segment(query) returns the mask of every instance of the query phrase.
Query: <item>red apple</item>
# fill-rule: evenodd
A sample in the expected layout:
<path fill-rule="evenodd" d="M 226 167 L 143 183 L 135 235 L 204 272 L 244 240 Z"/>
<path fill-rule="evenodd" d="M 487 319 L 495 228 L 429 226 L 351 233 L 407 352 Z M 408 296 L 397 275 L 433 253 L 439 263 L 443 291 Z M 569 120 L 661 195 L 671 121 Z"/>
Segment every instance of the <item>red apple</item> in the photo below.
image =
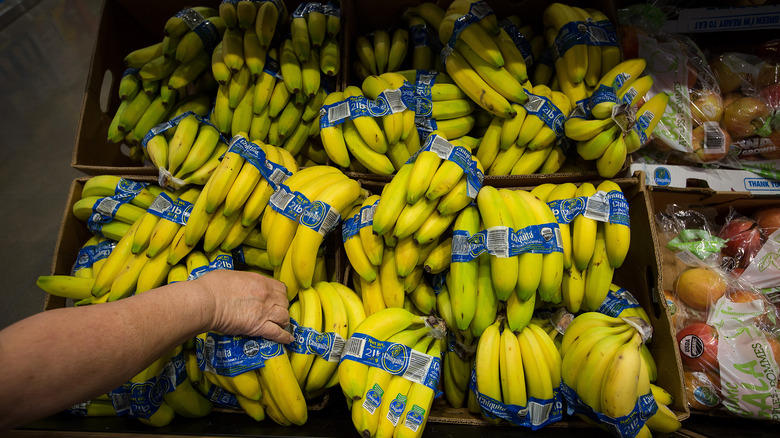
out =
<path fill-rule="evenodd" d="M 694 267 L 684 270 L 677 279 L 675 286 L 675 292 L 685 304 L 695 310 L 706 311 L 709 305 L 714 303 L 726 293 L 727 289 L 727 283 L 718 273 L 711 269 L 699 267 Z"/>
<path fill-rule="evenodd" d="M 775 232 L 780 226 L 780 206 L 769 206 L 761 209 L 754 213 L 753 218 L 762 229 L 766 236 L 768 236 Z"/>
<path fill-rule="evenodd" d="M 721 160 L 727 156 L 731 143 L 731 136 L 719 124 L 709 124 L 707 129 L 703 126 L 699 126 L 693 129 L 692 134 L 692 146 L 696 161 L 701 162 L 713 162 Z"/>
<path fill-rule="evenodd" d="M 762 127 L 766 119 L 771 113 L 770 108 L 760 99 L 748 96 L 736 100 L 726 107 L 723 114 L 723 121 L 726 129 L 734 139 L 740 139 L 752 136 L 758 128 Z"/>
<path fill-rule="evenodd" d="M 727 222 L 720 230 L 718 237 L 726 240 L 725 247 L 720 251 L 725 255 L 732 257 L 738 260 L 738 266 L 743 268 L 748 266 L 750 262 L 762 247 L 765 239 L 760 226 L 757 222 L 752 219 L 741 216 L 737 216 Z"/>
<path fill-rule="evenodd" d="M 695 123 L 699 125 L 709 121 L 714 122 L 720 122 L 724 111 L 723 100 L 720 93 L 714 90 L 706 90 L 691 90 L 691 114 Z"/>
<path fill-rule="evenodd" d="M 676 337 L 683 365 L 688 371 L 707 371 L 714 372 L 719 369 L 718 354 L 718 335 L 716 330 L 711 326 L 704 323 L 695 323 L 685 327 L 677 333 Z"/>
<path fill-rule="evenodd" d="M 763 101 L 771 108 L 776 109 L 780 109 L 780 83 L 775 83 L 763 88 L 760 92 L 760 96 Z"/>
<path fill-rule="evenodd" d="M 723 54 L 711 60 L 709 64 L 717 80 L 721 93 L 728 94 L 741 88 L 743 82 L 743 78 L 739 73 L 734 71 L 729 65 L 735 62 L 742 63 L 744 62 L 737 57 L 727 54 Z M 749 77 L 745 79 L 749 81 Z"/>

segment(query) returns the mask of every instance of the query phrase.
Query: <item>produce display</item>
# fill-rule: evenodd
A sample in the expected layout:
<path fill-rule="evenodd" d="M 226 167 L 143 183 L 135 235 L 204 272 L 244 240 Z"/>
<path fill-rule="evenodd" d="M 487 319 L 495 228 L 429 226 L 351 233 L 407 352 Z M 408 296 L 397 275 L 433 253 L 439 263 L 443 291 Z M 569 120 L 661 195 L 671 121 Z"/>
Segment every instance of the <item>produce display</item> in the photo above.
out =
<path fill-rule="evenodd" d="M 662 31 L 649 20 L 629 14 L 626 25 L 622 26 L 624 55 L 649 59 L 654 57 L 660 61 L 649 67 L 648 73 L 656 82 L 649 94 L 663 93 L 670 94 L 670 102 L 663 116 L 645 160 L 652 162 L 667 162 L 673 164 L 706 164 L 710 166 L 749 170 L 772 179 L 777 179 L 776 169 L 780 142 L 780 119 L 777 112 L 780 107 L 780 53 L 777 39 L 755 41 L 750 45 L 754 51 L 744 53 L 732 50 L 706 50 L 689 37 Z M 678 65 L 678 69 L 669 69 L 668 65 Z"/>
<path fill-rule="evenodd" d="M 685 208 L 670 204 L 665 212 L 658 213 L 657 220 L 664 231 L 661 241 L 666 245 L 664 273 L 673 280 L 666 291 L 667 299 L 674 311 L 673 321 L 683 366 L 688 402 L 692 410 L 704 412 L 721 411 L 744 418 L 759 419 L 774 419 L 778 410 L 772 401 L 780 390 L 776 384 L 780 355 L 780 341 L 778 337 L 778 314 L 776 294 L 779 279 L 776 258 L 778 241 L 777 224 L 778 206 L 771 206 L 755 209 L 749 217 L 731 208 L 727 214 L 714 215 L 713 208 Z"/>
<path fill-rule="evenodd" d="M 647 283 L 640 249 L 632 249 L 633 206 L 644 208 L 646 192 L 624 172 L 632 156 L 659 139 L 675 92 L 661 89 L 651 59 L 621 52 L 614 12 L 553 2 L 544 5 L 538 16 L 497 13 L 485 0 L 459 0 L 400 7 L 394 21 L 364 32 L 343 19 L 352 15 L 335 3 L 287 3 L 277 0 L 222 0 L 218 5 L 186 7 L 165 21 L 161 41 L 123 55 L 128 68 L 118 84 L 119 105 L 106 132 L 107 147 L 127 146 L 137 164 L 156 168 L 158 180 L 97 174 L 78 186 L 71 213 L 90 233 L 71 272 L 39 277 L 38 287 L 77 306 L 98 305 L 221 269 L 251 271 L 286 284 L 294 343 L 284 345 L 258 338 L 204 332 L 176 348 L 118 388 L 70 409 L 79 416 L 127 416 L 160 428 L 177 417 L 198 418 L 218 409 L 285 426 L 306 425 L 309 409 L 338 390 L 344 395 L 354 428 L 360 436 L 420 436 L 442 406 L 475 424 L 503 424 L 537 430 L 562 421 L 584 422 L 620 438 L 674 433 L 687 415 L 682 389 L 704 386 L 726 403 L 721 327 L 707 318 L 726 297 L 742 305 L 768 304 L 759 282 L 774 247 L 770 232 L 776 213 L 762 213 L 751 219 L 734 216 L 718 235 L 710 229 L 704 250 L 690 254 L 721 257 L 700 257 L 680 278 L 669 300 L 680 300 L 671 337 L 665 319 L 649 312 L 655 285 Z M 673 338 L 698 339 L 703 355 L 693 361 L 681 350 L 686 373 L 659 373 L 657 362 L 679 345 Z M 750 321 L 769 346 L 776 342 L 775 313 L 766 311 Z M 532 174 L 547 174 L 550 179 L 524 179 Z"/>

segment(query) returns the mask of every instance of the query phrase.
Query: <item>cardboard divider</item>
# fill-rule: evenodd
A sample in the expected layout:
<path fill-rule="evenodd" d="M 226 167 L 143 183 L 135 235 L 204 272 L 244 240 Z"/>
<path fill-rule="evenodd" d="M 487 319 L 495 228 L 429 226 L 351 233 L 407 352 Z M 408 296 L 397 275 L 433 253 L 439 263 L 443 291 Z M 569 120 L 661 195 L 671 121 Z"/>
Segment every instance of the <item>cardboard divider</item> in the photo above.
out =
<path fill-rule="evenodd" d="M 168 0 L 164 1 L 140 0 L 104 0 L 99 26 L 88 74 L 71 162 L 72 167 L 89 175 L 111 174 L 116 175 L 157 175 L 158 171 L 155 167 L 132 160 L 127 153 L 127 147 L 107 141 L 108 128 L 120 104 L 117 90 L 122 74 L 126 68 L 124 57 L 132 51 L 162 41 L 164 25 L 167 19 L 183 9 L 194 5 L 218 8 L 221 0 L 204 0 L 194 3 L 188 0 Z M 303 0 L 283 0 L 291 14 Z M 344 28 L 346 24 L 342 16 L 342 29 L 339 35 L 339 47 L 344 51 Z M 343 77 L 340 73 L 336 80 L 339 90 L 343 85 Z"/>

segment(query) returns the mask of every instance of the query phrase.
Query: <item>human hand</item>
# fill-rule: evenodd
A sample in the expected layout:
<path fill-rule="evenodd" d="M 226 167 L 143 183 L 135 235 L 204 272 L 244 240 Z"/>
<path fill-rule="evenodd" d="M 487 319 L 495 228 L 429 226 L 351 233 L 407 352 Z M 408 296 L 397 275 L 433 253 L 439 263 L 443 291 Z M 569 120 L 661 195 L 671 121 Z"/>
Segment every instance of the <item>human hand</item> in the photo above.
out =
<path fill-rule="evenodd" d="M 208 273 L 197 280 L 209 294 L 214 305 L 213 318 L 210 329 L 229 335 L 243 335 L 264 338 L 286 344 L 292 342 L 294 338 L 290 333 L 284 330 L 290 323 L 286 286 L 277 280 L 252 272 L 217 270 Z"/>

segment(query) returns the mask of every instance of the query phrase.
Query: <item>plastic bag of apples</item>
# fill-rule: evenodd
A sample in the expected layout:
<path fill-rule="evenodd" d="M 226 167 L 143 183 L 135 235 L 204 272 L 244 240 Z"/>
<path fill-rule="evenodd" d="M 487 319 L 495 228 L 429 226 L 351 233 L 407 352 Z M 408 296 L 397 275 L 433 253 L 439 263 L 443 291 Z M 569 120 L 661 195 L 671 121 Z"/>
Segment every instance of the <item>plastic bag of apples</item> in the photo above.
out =
<path fill-rule="evenodd" d="M 670 94 L 670 101 L 643 159 L 670 164 L 705 164 L 711 166 L 750 170 L 769 178 L 780 179 L 780 173 L 773 171 L 780 162 L 780 39 L 753 45 L 758 47 L 754 54 L 734 53 L 721 53 L 714 48 L 703 48 L 716 54 L 708 58 L 696 43 L 684 35 L 667 33 L 659 30 L 664 20 L 642 9 L 633 14 L 629 11 L 621 15 L 621 36 L 625 57 L 639 56 L 648 60 L 647 72 L 655 80 L 648 96 L 663 92 Z"/>
<path fill-rule="evenodd" d="M 780 283 L 780 207 L 765 208 L 748 217 L 732 210 L 723 219 L 711 208 L 684 209 L 672 205 L 655 216 L 663 249 L 663 284 L 683 366 L 687 399 L 692 410 L 726 412 L 744 418 L 774 420 L 780 419 L 780 389 L 778 385 L 780 372 L 780 316 L 772 292 Z"/>

